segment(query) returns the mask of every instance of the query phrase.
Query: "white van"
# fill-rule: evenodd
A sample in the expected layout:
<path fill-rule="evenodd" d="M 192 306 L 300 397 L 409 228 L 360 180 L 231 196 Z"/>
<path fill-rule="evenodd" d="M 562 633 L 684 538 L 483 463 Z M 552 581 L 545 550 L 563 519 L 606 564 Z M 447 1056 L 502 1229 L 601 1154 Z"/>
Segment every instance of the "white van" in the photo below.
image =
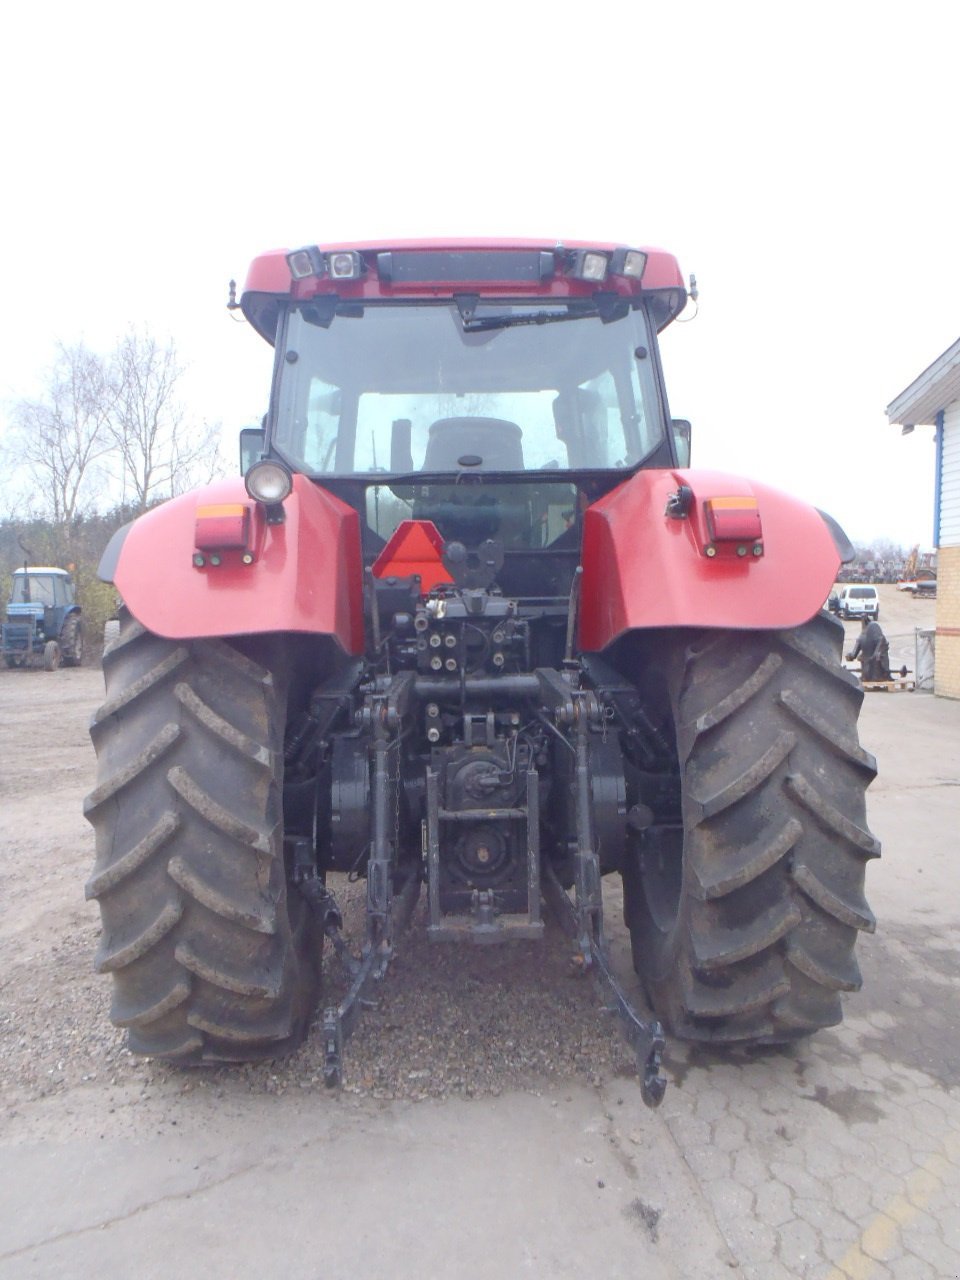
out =
<path fill-rule="evenodd" d="M 879 599 L 876 587 L 871 585 L 847 584 L 842 587 L 839 593 L 836 611 L 841 618 L 856 618 L 867 617 L 875 620 L 879 619 Z"/>

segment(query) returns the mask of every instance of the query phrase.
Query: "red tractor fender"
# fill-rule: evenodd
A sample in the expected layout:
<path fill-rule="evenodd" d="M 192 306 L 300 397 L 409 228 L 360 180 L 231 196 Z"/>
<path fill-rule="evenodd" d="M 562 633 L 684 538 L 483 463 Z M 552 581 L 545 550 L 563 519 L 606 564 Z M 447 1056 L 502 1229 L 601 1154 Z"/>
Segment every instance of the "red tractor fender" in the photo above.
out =
<path fill-rule="evenodd" d="M 579 636 L 581 650 L 600 651 L 630 629 L 693 627 L 758 630 L 793 628 L 809 620 L 822 606 L 840 567 L 842 550 L 822 513 L 796 498 L 762 484 L 718 471 L 679 470 L 642 470 L 585 510 Z"/>
<path fill-rule="evenodd" d="M 101 564 L 101 577 L 112 580 L 130 611 L 142 625 L 164 638 L 181 639 L 291 631 L 334 636 L 346 653 L 357 654 L 363 651 L 362 566 L 358 515 L 352 508 L 299 474 L 293 478 L 293 491 L 283 504 L 283 522 L 269 524 L 263 507 L 248 496 L 241 478 L 225 480 L 171 500 L 143 515 L 127 528 L 119 549 L 111 543 Z"/>

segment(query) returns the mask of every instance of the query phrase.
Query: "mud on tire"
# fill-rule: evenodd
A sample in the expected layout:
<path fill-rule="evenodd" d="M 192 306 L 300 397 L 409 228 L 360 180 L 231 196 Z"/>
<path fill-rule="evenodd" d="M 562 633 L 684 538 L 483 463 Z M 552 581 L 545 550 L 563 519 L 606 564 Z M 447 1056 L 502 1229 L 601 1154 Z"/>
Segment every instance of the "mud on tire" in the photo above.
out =
<path fill-rule="evenodd" d="M 876 771 L 874 758 L 859 747 L 856 725 L 863 694 L 857 681 L 840 667 L 843 624 L 824 612 L 792 632 L 703 633 L 690 644 L 673 678 L 672 698 L 681 775 L 683 838 L 677 833 L 674 850 L 641 851 L 628 861 L 623 881 L 636 967 L 660 1016 L 675 1034 L 688 1040 L 766 1044 L 788 1040 L 841 1021 L 840 992 L 859 989 L 862 978 L 853 952 L 858 933 L 876 925 L 863 894 L 865 863 L 879 854 L 879 845 L 865 825 L 865 792 Z"/>
<path fill-rule="evenodd" d="M 152 635 L 124 613 L 120 636 L 103 660 L 107 697 L 90 727 L 98 759 L 97 786 L 86 800 L 85 813 L 96 829 L 97 859 L 86 893 L 100 904 L 103 932 L 95 968 L 113 976 L 112 1022 L 126 1029 L 132 1051 L 186 1063 L 276 1057 L 297 1047 L 304 1036 L 318 988 L 320 944 L 304 900 L 287 887 L 282 844 L 282 754 L 285 708 L 271 672 L 222 640 L 171 643 Z"/>

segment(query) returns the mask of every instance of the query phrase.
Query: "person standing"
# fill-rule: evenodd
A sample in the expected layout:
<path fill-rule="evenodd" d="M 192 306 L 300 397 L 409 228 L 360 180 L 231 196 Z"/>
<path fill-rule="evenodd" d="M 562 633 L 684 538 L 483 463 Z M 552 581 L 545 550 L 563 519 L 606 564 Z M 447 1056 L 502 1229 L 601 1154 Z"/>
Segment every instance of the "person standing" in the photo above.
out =
<path fill-rule="evenodd" d="M 861 665 L 861 682 L 888 681 L 892 679 L 889 664 L 889 647 L 887 639 L 878 622 L 862 618 L 861 623 L 861 632 L 857 639 L 851 652 L 846 655 L 848 661 L 852 661 L 859 657 Z"/>

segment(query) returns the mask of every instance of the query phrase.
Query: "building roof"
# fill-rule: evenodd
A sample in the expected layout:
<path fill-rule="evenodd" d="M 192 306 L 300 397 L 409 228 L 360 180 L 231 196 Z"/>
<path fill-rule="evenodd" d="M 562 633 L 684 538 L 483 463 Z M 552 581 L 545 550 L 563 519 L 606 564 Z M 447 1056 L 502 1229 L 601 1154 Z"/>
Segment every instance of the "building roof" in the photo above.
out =
<path fill-rule="evenodd" d="M 890 423 L 908 425 L 935 425 L 938 412 L 960 397 L 960 339 L 958 339 L 887 406 L 886 413 Z"/>

